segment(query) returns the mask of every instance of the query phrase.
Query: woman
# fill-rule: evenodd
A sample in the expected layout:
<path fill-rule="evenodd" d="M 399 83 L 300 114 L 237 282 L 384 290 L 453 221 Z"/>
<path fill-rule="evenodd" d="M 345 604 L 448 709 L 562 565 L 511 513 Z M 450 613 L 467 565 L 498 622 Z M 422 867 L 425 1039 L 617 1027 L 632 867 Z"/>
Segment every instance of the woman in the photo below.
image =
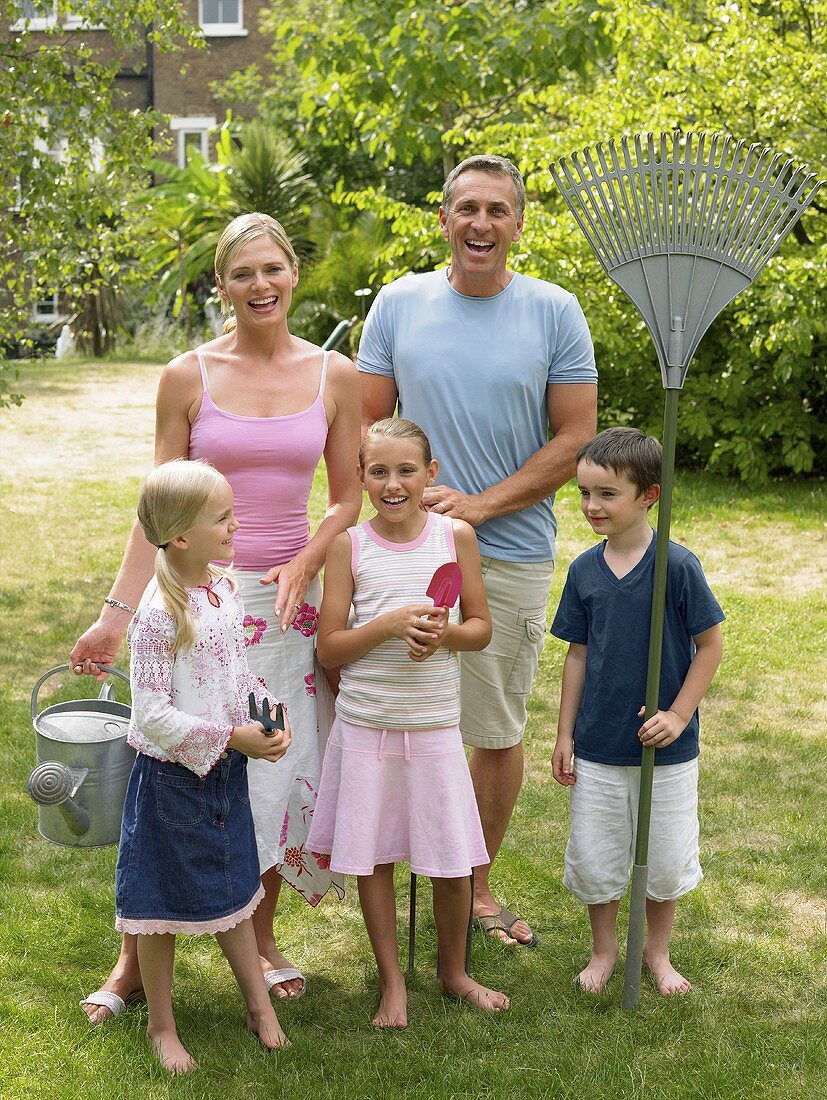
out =
<path fill-rule="evenodd" d="M 356 475 L 361 393 L 351 360 L 291 335 L 287 318 L 298 276 L 297 258 L 281 225 L 265 214 L 246 214 L 230 222 L 216 248 L 215 277 L 223 312 L 235 314 L 220 337 L 173 360 L 164 370 L 157 391 L 155 464 L 182 457 L 209 460 L 232 484 L 240 529 L 234 537 L 235 565 L 246 612 L 249 665 L 287 700 L 294 742 L 280 767 L 256 761 L 248 776 L 265 895 L 253 918 L 265 979 L 281 998 L 302 995 L 305 979 L 276 948 L 272 925 L 281 884 L 285 877 L 314 906 L 331 885 L 326 863 L 304 849 L 323 753 L 317 726 L 313 650 L 320 594 L 318 575 L 332 538 L 356 521 L 362 497 Z M 76 674 L 98 674 L 98 665 L 112 663 L 132 613 L 151 574 L 154 552 L 136 523 L 128 542 L 121 568 L 97 622 L 79 638 L 70 656 Z M 119 960 L 102 988 L 82 1004 L 92 1024 L 102 1022 L 142 995 L 134 937 L 124 936 Z M 324 454 L 330 494 L 325 517 L 313 537 L 309 536 L 307 503 L 315 467 Z"/>

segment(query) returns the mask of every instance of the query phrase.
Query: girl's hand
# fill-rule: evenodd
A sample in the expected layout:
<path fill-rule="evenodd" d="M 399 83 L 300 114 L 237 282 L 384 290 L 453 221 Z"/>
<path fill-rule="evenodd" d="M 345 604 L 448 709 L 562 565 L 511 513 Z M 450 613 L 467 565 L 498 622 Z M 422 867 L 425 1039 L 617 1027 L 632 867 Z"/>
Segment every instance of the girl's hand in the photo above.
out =
<path fill-rule="evenodd" d="M 428 620 L 427 629 L 433 632 L 434 636 L 432 640 L 420 648 L 421 652 L 410 651 L 409 655 L 412 660 L 419 662 L 427 660 L 445 641 L 449 610 L 447 606 L 432 607 Z"/>
<path fill-rule="evenodd" d="M 430 617 L 436 610 L 432 603 L 411 604 L 387 613 L 385 618 L 389 637 L 396 637 L 404 641 L 414 659 L 421 655 L 421 659 L 425 659 L 429 654 L 428 646 L 438 643 L 444 628 L 444 623 L 434 622 Z"/>
<path fill-rule="evenodd" d="M 274 612 L 280 623 L 280 630 L 283 635 L 295 621 L 297 613 L 304 601 L 312 576 L 308 570 L 297 557 L 288 562 L 270 569 L 258 582 L 263 585 L 274 584 L 278 586 L 274 604 Z"/>
<path fill-rule="evenodd" d="M 285 729 L 268 735 L 260 722 L 252 722 L 242 726 L 235 726 L 227 746 L 253 759 L 264 759 L 274 763 L 285 754 L 291 743 L 291 729 L 285 708 Z"/>
<path fill-rule="evenodd" d="M 553 778 L 562 785 L 569 786 L 576 784 L 576 777 L 572 766 L 573 750 L 573 744 L 570 737 L 558 737 L 553 751 L 552 764 Z"/>
<path fill-rule="evenodd" d="M 672 710 L 664 712 L 659 710 L 654 716 L 647 720 L 638 732 L 638 736 L 643 746 L 658 748 L 666 747 L 678 739 L 689 722 Z M 645 715 L 645 705 L 638 713 L 639 718 Z"/>

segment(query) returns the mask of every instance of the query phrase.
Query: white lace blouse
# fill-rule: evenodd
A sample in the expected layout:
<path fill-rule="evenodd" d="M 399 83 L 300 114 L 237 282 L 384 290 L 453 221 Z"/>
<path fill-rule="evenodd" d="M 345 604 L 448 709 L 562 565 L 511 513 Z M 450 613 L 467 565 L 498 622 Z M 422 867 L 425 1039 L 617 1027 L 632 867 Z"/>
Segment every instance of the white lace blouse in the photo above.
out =
<path fill-rule="evenodd" d="M 246 657 L 242 601 L 223 577 L 209 590 L 221 603 L 214 607 L 206 587 L 187 589 L 195 625 L 195 639 L 191 648 L 172 655 L 175 621 L 167 611 L 154 577 L 143 595 L 129 629 L 132 712 L 127 741 L 137 751 L 154 758 L 179 763 L 203 778 L 224 753 L 234 726 L 250 722 L 248 696 L 253 691 L 259 710 L 265 696 L 273 709 L 277 698 L 249 669 Z"/>

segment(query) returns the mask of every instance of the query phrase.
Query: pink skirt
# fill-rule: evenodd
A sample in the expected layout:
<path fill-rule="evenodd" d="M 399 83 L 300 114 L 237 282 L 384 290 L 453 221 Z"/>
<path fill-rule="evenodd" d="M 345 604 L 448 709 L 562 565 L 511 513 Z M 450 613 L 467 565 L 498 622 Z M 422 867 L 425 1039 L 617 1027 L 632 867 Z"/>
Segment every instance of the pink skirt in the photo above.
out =
<path fill-rule="evenodd" d="M 458 726 L 422 731 L 383 730 L 354 725 L 337 717 L 330 732 L 308 843 L 310 850 L 330 854 L 331 871 L 355 875 L 371 875 L 377 865 L 407 861 L 414 873 L 428 877 L 453 878 L 468 876 L 472 868 L 489 862 L 470 774 Z"/>

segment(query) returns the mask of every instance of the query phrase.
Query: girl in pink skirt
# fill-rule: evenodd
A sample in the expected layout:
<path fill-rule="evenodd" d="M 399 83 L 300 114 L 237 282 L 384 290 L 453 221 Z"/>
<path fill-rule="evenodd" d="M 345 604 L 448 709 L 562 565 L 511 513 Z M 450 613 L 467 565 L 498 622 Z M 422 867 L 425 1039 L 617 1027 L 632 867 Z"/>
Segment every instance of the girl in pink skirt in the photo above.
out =
<path fill-rule="evenodd" d="M 377 515 L 336 537 L 329 549 L 317 640 L 317 657 L 326 668 L 341 668 L 341 683 L 307 847 L 330 855 L 332 870 L 357 876 L 361 906 L 379 970 L 380 1004 L 373 1022 L 376 1027 L 403 1028 L 407 1025 L 406 985 L 398 961 L 394 862 L 408 861 L 414 873 L 431 877 L 443 992 L 490 1012 L 509 1008 L 508 998 L 473 981 L 463 969 L 470 899 L 470 870 L 489 861 L 458 724 L 460 708 L 458 651 L 483 649 L 492 637 L 475 533 L 466 522 L 424 510 L 421 497 L 439 470 L 424 432 L 409 420 L 389 419 L 377 422 L 366 432 L 359 456 L 360 478 Z M 461 565 L 463 582 L 459 608 L 435 607 L 425 592 L 436 568 L 451 560 Z M 347 626 L 352 603 L 356 619 Z"/>

